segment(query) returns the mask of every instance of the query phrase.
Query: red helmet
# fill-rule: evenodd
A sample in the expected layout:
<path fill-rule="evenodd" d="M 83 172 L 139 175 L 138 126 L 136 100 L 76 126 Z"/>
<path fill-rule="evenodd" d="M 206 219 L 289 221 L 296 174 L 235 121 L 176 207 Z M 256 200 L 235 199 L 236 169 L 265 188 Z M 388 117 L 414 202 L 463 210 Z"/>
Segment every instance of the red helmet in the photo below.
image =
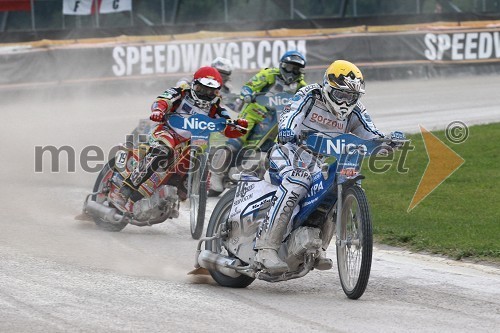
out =
<path fill-rule="evenodd" d="M 191 94 L 193 98 L 198 105 L 203 108 L 207 108 L 208 107 L 217 100 L 219 91 L 222 85 L 222 78 L 219 72 L 215 68 L 206 66 L 208 67 L 202 67 L 195 72 L 193 78 L 191 85 Z"/>
<path fill-rule="evenodd" d="M 222 78 L 219 73 L 217 69 L 214 68 L 209 66 L 205 66 L 200 68 L 195 72 L 193 77 L 193 81 L 197 80 L 204 85 L 208 87 L 215 88 L 220 88 L 221 85 L 222 87 Z"/>

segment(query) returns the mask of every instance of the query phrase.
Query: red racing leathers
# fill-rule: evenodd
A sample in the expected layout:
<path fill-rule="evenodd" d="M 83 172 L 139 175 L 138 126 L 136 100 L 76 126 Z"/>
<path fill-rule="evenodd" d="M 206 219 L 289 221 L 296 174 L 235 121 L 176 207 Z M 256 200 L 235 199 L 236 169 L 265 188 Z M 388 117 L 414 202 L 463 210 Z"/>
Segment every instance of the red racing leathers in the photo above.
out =
<path fill-rule="evenodd" d="M 221 101 L 219 97 L 211 103 L 200 103 L 192 98 L 191 90 L 180 87 L 174 87 L 167 90 L 157 97 L 150 108 L 152 112 L 150 119 L 161 123 L 152 130 L 149 140 L 150 147 L 147 153 L 125 182 L 131 188 L 136 191 L 129 196 L 132 201 L 136 201 L 145 196 L 150 196 L 162 182 L 155 173 L 159 170 L 164 171 L 170 168 L 173 163 L 180 163 L 184 165 L 176 165 L 177 168 L 187 171 L 189 167 L 189 161 L 186 157 L 186 149 L 192 134 L 186 130 L 179 129 L 169 126 L 168 117 L 164 120 L 166 115 L 174 113 L 183 116 L 188 117 L 194 114 L 203 114 L 213 118 L 223 118 L 230 119 L 228 112 L 220 105 Z M 225 126 L 224 135 L 229 138 L 235 138 L 245 135 L 244 131 L 239 130 L 232 126 Z M 239 119 L 234 122 L 242 127 L 247 127 L 247 120 Z"/>

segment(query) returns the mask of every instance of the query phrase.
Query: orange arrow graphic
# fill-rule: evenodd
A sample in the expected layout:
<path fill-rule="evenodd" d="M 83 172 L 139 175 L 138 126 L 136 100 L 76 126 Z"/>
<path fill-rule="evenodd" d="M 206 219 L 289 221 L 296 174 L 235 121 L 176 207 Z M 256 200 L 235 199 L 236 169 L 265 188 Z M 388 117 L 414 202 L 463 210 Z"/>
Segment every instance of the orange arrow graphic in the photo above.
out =
<path fill-rule="evenodd" d="M 421 133 L 423 138 L 429 162 L 419 184 L 407 211 L 409 212 L 414 208 L 463 164 L 465 160 L 457 154 L 445 144 L 430 132 L 425 129 L 424 127 L 420 126 Z"/>

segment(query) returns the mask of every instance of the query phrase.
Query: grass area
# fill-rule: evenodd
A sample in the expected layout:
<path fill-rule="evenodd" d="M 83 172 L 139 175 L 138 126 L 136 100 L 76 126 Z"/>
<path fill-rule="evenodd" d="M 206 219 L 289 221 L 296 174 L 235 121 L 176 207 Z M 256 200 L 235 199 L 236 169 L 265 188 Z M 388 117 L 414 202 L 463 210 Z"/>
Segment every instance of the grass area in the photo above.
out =
<path fill-rule="evenodd" d="M 405 166 L 409 169 L 409 173 L 398 173 L 394 163 L 388 172 L 374 174 L 365 164 L 364 173 L 367 178 L 363 184 L 371 206 L 375 238 L 378 242 L 396 246 L 402 246 L 413 250 L 445 255 L 457 259 L 468 258 L 500 262 L 500 163 L 498 143 L 500 142 L 500 123 L 469 127 L 470 133 L 468 140 L 461 144 L 452 144 L 446 138 L 444 132 L 433 132 L 439 139 L 464 159 L 465 163 L 411 211 L 407 212 L 408 208 L 428 162 L 423 140 L 420 134 L 411 136 L 412 144 L 416 149 L 408 153 Z M 396 153 L 395 157 L 399 157 L 401 153 Z"/>

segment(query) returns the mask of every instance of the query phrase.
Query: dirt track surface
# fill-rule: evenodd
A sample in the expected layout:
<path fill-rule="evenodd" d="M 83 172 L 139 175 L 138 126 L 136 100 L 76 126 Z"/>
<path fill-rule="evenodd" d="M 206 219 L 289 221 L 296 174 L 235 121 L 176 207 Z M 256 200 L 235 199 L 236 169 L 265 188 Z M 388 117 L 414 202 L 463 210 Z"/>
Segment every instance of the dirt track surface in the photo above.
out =
<path fill-rule="evenodd" d="M 151 100 L 158 92 L 147 94 L 121 94 L 107 97 L 77 95 L 70 98 L 54 98 L 50 93 L 27 102 L 29 91 L 17 101 L 0 102 L 2 119 L 0 133 L 3 162 L 0 180 L 2 186 L 0 220 L 0 332 L 60 332 L 67 331 L 100 332 L 130 331 L 137 332 L 201 332 L 208 331 L 231 332 L 267 332 L 271 331 L 340 332 L 366 331 L 371 332 L 496 332 L 500 324 L 500 268 L 493 266 L 472 264 L 382 247 L 375 248 L 370 282 L 366 292 L 358 302 L 347 299 L 341 289 L 336 268 L 327 272 L 314 271 L 301 279 L 273 284 L 257 281 L 244 290 L 220 288 L 208 277 L 186 275 L 193 267 L 196 241 L 190 239 L 187 206 L 183 207 L 181 218 L 148 228 L 128 226 L 119 234 L 99 231 L 92 222 L 73 220 L 80 211 L 84 196 L 92 187 L 96 174 L 84 172 L 77 163 L 76 173 L 51 173 L 49 160 L 44 160 L 44 173 L 34 173 L 34 146 L 73 146 L 77 157 L 84 147 L 95 144 L 107 151 L 124 137 L 148 111 Z M 488 83 L 474 78 L 407 82 L 409 81 L 369 83 L 364 101 L 376 124 L 384 131 L 395 129 L 416 132 L 419 124 L 430 130 L 443 129 L 450 121 L 461 120 L 468 124 L 500 121 L 500 77 L 491 77 Z M 216 199 L 211 199 L 208 208 L 215 206 Z M 333 249 L 329 249 L 330 256 L 334 257 Z"/>

